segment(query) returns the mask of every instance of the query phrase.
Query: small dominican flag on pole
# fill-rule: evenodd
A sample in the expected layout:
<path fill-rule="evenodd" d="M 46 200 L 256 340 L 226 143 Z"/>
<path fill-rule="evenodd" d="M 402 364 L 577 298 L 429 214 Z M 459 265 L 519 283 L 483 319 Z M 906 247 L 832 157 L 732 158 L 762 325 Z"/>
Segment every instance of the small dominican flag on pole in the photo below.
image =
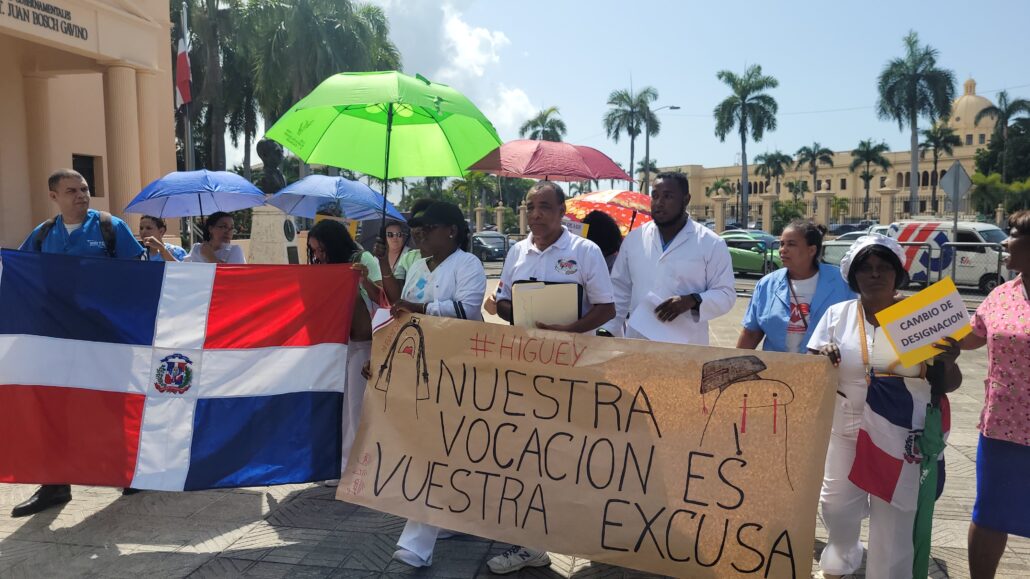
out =
<path fill-rule="evenodd" d="M 294 483 L 338 478 L 340 473 L 342 402 L 350 322 L 357 294 L 358 276 L 349 266 L 227 265 L 130 261 L 4 250 L 0 254 L 0 452 L 0 482 L 98 485 L 172 491 Z"/>
<path fill-rule="evenodd" d="M 176 58 L 175 75 L 176 110 L 191 102 L 191 71 L 189 53 L 191 46 L 189 39 L 189 32 L 187 24 L 187 15 L 188 9 L 187 4 L 183 2 L 181 17 L 180 36 Z"/>

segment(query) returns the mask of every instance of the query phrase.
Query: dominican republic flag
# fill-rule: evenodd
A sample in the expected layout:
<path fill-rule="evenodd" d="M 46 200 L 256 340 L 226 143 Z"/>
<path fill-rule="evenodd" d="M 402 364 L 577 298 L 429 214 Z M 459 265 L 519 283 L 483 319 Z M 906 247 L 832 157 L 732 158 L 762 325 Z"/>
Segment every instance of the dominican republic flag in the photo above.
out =
<path fill-rule="evenodd" d="M 245 265 L 145 262 L 2 250 L 0 260 L 0 483 L 64 483 L 160 490 L 185 490 L 282 484 L 338 478 L 340 472 L 342 403 L 349 329 L 359 281 L 350 266 Z"/>
<path fill-rule="evenodd" d="M 922 456 L 918 446 L 918 437 L 924 429 L 927 407 L 931 400 L 929 384 L 924 380 L 890 376 L 875 376 L 870 383 L 857 441 L 856 456 L 848 479 L 860 488 L 903 511 L 915 511 L 917 506 Z M 942 396 L 940 403 L 943 436 L 946 441 L 950 430 L 950 407 L 947 396 Z M 938 496 L 943 488 L 944 478 L 944 454 L 939 455 Z"/>
<path fill-rule="evenodd" d="M 187 25 L 187 4 L 183 3 L 181 23 L 181 36 L 178 42 L 175 71 L 176 109 L 180 108 L 185 105 L 191 102 L 191 68 L 189 54 L 191 47 L 189 40 L 189 31 Z"/>

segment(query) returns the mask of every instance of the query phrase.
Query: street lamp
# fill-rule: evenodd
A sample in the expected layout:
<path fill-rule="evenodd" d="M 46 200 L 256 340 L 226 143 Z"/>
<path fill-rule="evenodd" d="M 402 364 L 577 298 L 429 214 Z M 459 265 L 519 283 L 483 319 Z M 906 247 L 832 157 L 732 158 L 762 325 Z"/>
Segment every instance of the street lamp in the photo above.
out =
<path fill-rule="evenodd" d="M 644 173 L 644 182 L 646 189 L 643 193 L 650 194 L 650 166 L 649 145 L 650 127 L 645 118 L 645 150 Z M 665 109 L 672 110 L 677 110 L 681 108 L 676 105 L 667 105 L 648 111 L 653 114 Z"/>

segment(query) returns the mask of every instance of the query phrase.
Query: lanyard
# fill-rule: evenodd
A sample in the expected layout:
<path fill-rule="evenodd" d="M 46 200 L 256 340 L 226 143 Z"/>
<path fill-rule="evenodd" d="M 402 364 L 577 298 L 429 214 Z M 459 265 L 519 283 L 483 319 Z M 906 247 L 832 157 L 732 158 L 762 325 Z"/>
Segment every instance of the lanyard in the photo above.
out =
<path fill-rule="evenodd" d="M 862 359 L 867 385 L 873 376 L 873 370 L 870 361 L 870 355 L 865 328 L 866 322 L 863 307 L 860 301 L 856 301 L 857 320 L 862 348 Z M 887 376 L 900 376 L 894 373 L 895 368 L 900 364 L 900 360 L 896 359 L 888 366 L 886 373 L 880 375 Z M 919 378 L 925 379 L 926 369 L 926 364 L 921 362 Z M 873 347 L 875 348 L 875 325 L 874 327 Z"/>

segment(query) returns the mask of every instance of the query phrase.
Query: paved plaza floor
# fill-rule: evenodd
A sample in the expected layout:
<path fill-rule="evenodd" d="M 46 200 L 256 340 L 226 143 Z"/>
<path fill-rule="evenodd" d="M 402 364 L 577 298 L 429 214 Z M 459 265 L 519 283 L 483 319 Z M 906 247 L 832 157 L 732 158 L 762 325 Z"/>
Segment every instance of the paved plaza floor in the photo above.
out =
<path fill-rule="evenodd" d="M 117 488 L 74 487 L 71 503 L 28 518 L 10 519 L 9 510 L 32 493 L 34 485 L 0 485 L 0 577 L 124 577 L 132 579 L 174 577 L 379 577 L 408 576 L 457 578 L 491 576 L 485 561 L 507 548 L 506 544 L 469 537 L 440 541 L 431 568 L 415 570 L 390 560 L 404 520 L 334 500 L 334 489 L 310 484 L 184 493 L 146 492 L 123 497 Z M 931 570 L 932 578 L 967 578 L 966 532 L 975 495 L 976 423 L 982 400 L 982 382 L 986 373 L 986 352 L 964 353 L 959 361 L 965 375 L 964 387 L 952 396 L 953 428 L 947 447 L 947 486 L 935 514 Z M 521 572 L 513 577 L 645 577 L 649 575 L 571 557 L 552 555 L 552 567 Z M 1030 541 L 1011 538 L 998 577 L 1009 579 L 1030 577 Z M 712 325 L 712 345 L 730 347 L 735 344 L 747 299 L 741 296 L 732 312 Z M 817 524 L 816 553 L 822 548 L 826 534 L 820 520 Z"/>

